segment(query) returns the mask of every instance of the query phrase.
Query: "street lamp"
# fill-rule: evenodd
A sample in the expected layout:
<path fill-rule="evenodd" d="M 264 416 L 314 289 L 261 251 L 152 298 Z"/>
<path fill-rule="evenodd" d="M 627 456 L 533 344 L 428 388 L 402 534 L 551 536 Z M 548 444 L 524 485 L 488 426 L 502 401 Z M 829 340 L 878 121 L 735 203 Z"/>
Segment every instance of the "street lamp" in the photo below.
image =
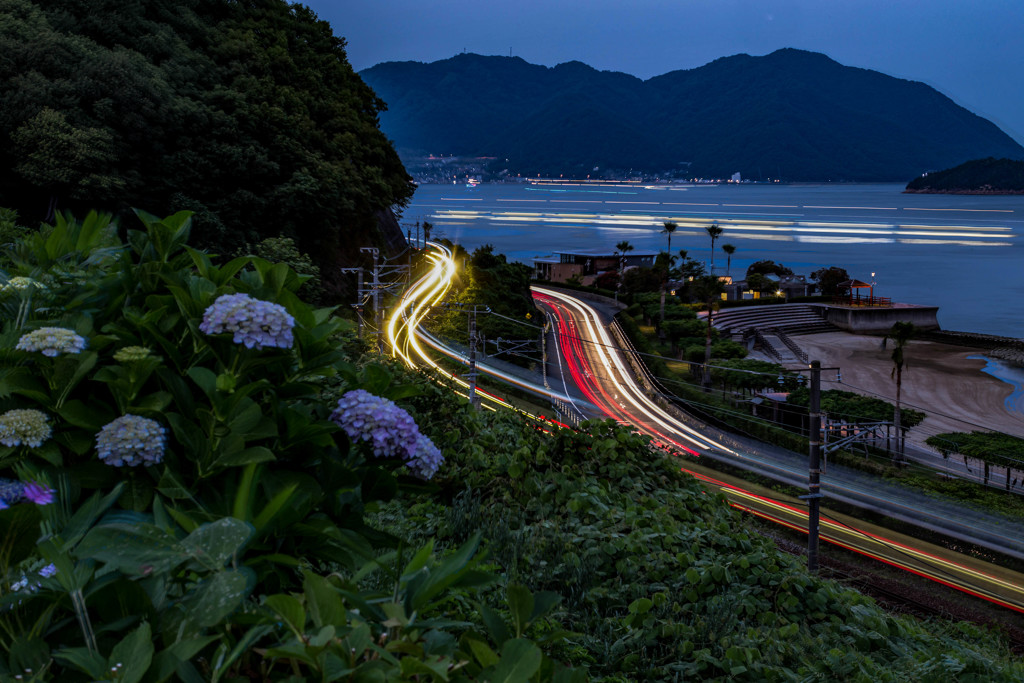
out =
<path fill-rule="evenodd" d="M 874 301 L 873 294 L 873 289 L 876 283 L 875 280 L 875 272 L 872 272 L 871 275 L 872 280 L 871 280 L 869 292 L 870 302 L 873 306 Z"/>

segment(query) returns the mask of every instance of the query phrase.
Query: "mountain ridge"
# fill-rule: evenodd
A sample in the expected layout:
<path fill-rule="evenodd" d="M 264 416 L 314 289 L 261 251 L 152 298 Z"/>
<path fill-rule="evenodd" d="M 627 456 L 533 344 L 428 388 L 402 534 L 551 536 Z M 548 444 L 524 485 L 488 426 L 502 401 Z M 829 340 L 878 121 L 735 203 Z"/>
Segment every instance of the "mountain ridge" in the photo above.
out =
<path fill-rule="evenodd" d="M 381 117 L 382 128 L 405 155 L 434 153 L 501 158 L 501 164 L 525 175 L 619 170 L 682 176 L 727 177 L 735 171 L 750 179 L 882 181 L 910 179 L 929 169 L 951 167 L 970 159 L 990 156 L 1024 159 L 1024 148 L 991 122 L 967 110 L 928 85 L 840 63 L 821 53 L 785 48 L 763 56 L 740 54 L 722 57 L 695 69 L 678 69 L 644 80 L 622 72 L 600 71 L 576 60 L 548 67 L 513 57 L 462 54 L 434 62 L 385 62 L 359 73 L 390 107 Z M 573 104 L 573 97 L 590 101 L 600 126 L 589 132 L 590 117 Z M 536 128 L 526 137 L 523 126 Z"/>

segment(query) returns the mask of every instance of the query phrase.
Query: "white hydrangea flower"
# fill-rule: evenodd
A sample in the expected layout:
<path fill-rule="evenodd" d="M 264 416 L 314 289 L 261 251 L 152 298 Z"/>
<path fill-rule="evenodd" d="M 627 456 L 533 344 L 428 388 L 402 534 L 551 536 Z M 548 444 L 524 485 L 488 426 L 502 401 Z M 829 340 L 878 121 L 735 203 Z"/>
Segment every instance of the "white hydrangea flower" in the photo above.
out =
<path fill-rule="evenodd" d="M 232 333 L 234 343 L 259 350 L 266 347 L 291 348 L 294 340 L 292 330 L 295 323 L 294 319 L 281 305 L 251 298 L 248 294 L 232 294 L 219 296 L 205 312 L 199 329 L 206 334 Z"/>
<path fill-rule="evenodd" d="M 96 445 L 99 458 L 108 465 L 119 467 L 157 464 L 162 460 L 166 442 L 166 429 L 156 421 L 139 416 L 129 414 L 118 418 L 103 427 L 96 437 Z"/>
<path fill-rule="evenodd" d="M 43 412 L 32 409 L 13 409 L 0 415 L 0 444 L 10 447 L 24 445 L 36 448 L 52 436 L 52 428 L 48 423 L 48 416 Z"/>
<path fill-rule="evenodd" d="M 19 350 L 31 352 L 41 352 L 44 356 L 53 357 L 63 354 L 77 354 L 84 350 L 86 345 L 86 340 L 71 330 L 57 327 L 44 327 L 22 335 L 15 348 Z"/>

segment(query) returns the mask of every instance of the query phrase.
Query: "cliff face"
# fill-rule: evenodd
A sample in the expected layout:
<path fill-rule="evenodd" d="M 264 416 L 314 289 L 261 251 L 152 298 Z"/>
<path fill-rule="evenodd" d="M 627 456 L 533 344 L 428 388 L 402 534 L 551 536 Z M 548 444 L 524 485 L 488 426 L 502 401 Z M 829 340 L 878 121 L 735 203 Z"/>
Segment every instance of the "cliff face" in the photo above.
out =
<path fill-rule="evenodd" d="M 739 55 L 720 59 L 697 69 L 674 71 L 645 81 L 620 73 L 598 71 L 577 61 L 548 68 L 515 58 L 462 55 L 435 63 L 395 62 L 378 65 L 359 74 L 389 104 L 380 125 L 403 154 L 433 153 L 494 158 L 499 167 L 525 174 L 598 173 L 606 169 L 651 171 L 693 177 L 727 177 L 738 171 L 746 179 L 903 181 L 928 169 L 948 167 L 972 158 L 991 156 L 1024 159 L 1024 149 L 990 122 L 971 113 L 927 85 L 894 78 L 878 72 L 844 66 L 820 54 L 786 48 L 762 57 Z"/>
<path fill-rule="evenodd" d="M 910 193 L 984 194 L 1024 194 L 1024 161 L 1009 160 L 991 158 L 973 160 L 949 169 L 925 174 L 908 183 L 905 192 Z"/>

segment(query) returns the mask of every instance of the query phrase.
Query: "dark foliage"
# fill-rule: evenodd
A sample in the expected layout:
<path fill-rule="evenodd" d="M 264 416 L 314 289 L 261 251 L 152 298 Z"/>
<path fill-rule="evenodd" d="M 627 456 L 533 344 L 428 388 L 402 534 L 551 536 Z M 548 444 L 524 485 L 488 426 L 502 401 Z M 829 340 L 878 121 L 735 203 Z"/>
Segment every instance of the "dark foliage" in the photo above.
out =
<path fill-rule="evenodd" d="M 772 274 L 780 277 L 793 275 L 793 270 L 781 264 L 776 264 L 774 261 L 765 259 L 755 262 L 748 267 L 746 274 L 748 278 L 754 274 L 759 274 L 763 275 Z"/>
<path fill-rule="evenodd" d="M 826 390 L 821 393 L 821 410 L 832 418 L 854 422 L 888 422 L 893 420 L 894 405 L 884 400 L 840 390 Z M 925 413 L 902 407 L 902 427 L 907 428 L 916 426 L 926 417 Z M 788 403 L 805 407 L 809 405 L 809 392 L 805 387 L 790 392 Z"/>
<path fill-rule="evenodd" d="M 502 167 L 526 174 L 593 173 L 593 169 L 647 170 L 687 176 L 726 177 L 737 171 L 750 179 L 819 180 L 905 180 L 931 168 L 943 168 L 985 155 L 1024 158 L 1024 149 L 990 122 L 967 111 L 927 85 L 839 64 L 820 54 L 786 48 L 760 58 L 743 54 L 720 59 L 696 69 L 675 71 L 644 81 L 622 73 L 601 72 L 576 61 L 548 68 L 518 59 L 465 54 L 434 63 L 390 62 L 360 73 L 392 107 L 381 123 L 400 149 L 412 152 L 444 151 L 460 155 L 498 157 Z"/>
<path fill-rule="evenodd" d="M 816 282 L 824 295 L 834 295 L 840 293 L 839 283 L 850 280 L 850 277 L 846 269 L 839 267 L 833 266 L 831 267 L 818 269 L 810 274 L 810 279 Z"/>
<path fill-rule="evenodd" d="M 0 205 L 14 207 L 29 224 L 52 213 L 54 208 L 103 208 L 125 214 L 127 207 L 143 205 L 160 214 L 186 209 L 194 211 L 194 242 L 225 254 L 266 237 L 295 237 L 300 250 L 326 261 L 347 248 L 352 236 L 373 233 L 379 213 L 410 198 L 412 190 L 400 161 L 376 123 L 384 104 L 357 76 L 346 59 L 345 42 L 307 8 L 277 0 L 250 2 L 179 0 L 33 2 L 29 0 L 9 0 L 0 5 L 0 151 Z"/>
<path fill-rule="evenodd" d="M 972 160 L 955 167 L 936 172 L 930 172 L 911 181 L 906 188 L 906 192 L 963 193 L 993 194 L 1006 193 L 1024 193 L 1024 161 L 990 158 Z"/>

